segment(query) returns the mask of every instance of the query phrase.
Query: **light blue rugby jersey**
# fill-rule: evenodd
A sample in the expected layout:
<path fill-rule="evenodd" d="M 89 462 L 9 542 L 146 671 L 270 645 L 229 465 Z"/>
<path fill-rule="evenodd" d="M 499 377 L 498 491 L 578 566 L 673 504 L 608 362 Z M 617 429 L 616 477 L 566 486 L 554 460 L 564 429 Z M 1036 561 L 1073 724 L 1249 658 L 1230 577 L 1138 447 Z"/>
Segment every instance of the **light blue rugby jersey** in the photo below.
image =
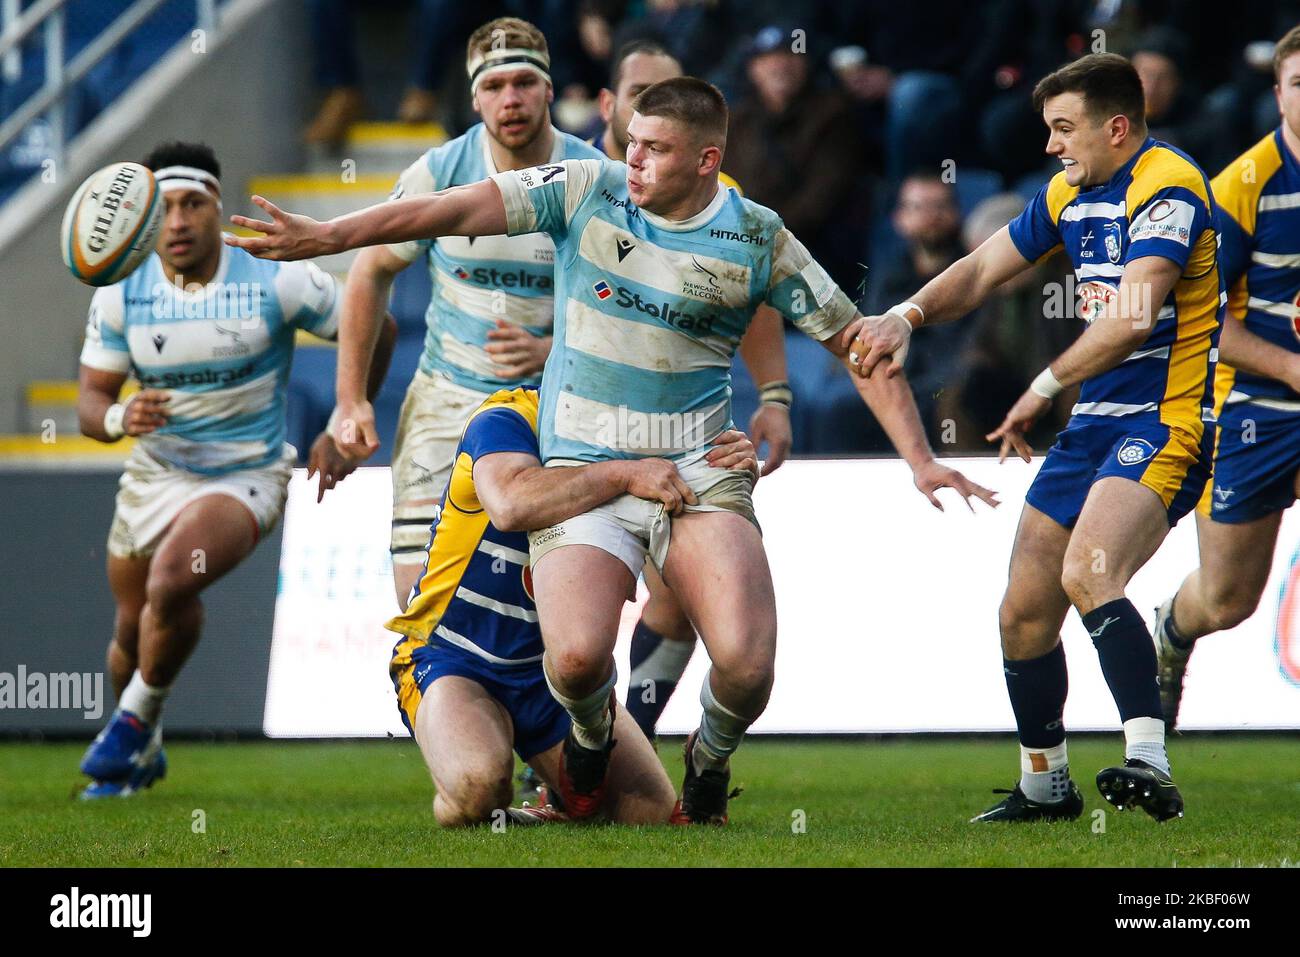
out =
<path fill-rule="evenodd" d="M 522 327 L 538 337 L 552 333 L 554 279 L 554 243 L 544 232 L 531 235 L 486 237 L 449 237 L 390 245 L 388 250 L 410 263 L 423 256 L 427 261 L 433 291 L 426 315 L 427 333 L 418 368 L 425 373 L 440 373 L 463 387 L 487 393 L 541 382 L 540 377 L 504 379 L 484 348 L 498 318 Z M 459 137 L 430 150 L 403 172 L 392 194 L 394 199 L 478 182 L 497 171 L 490 154 L 488 133 L 481 122 Z M 553 128 L 555 140 L 550 162 L 599 157 L 601 152 L 577 138 Z"/>
<path fill-rule="evenodd" d="M 125 280 L 96 291 L 91 304 L 80 363 L 97 369 L 134 374 L 142 387 L 169 391 L 168 420 L 165 426 L 137 440 L 144 450 L 163 463 L 208 476 L 270 465 L 284 455 L 285 393 L 297 328 L 327 339 L 337 338 L 340 297 L 336 281 L 310 262 L 281 263 L 257 259 L 243 250 L 223 246 L 222 259 L 214 280 L 192 295 L 168 282 L 156 253 Z"/>
<path fill-rule="evenodd" d="M 503 195 L 510 235 L 544 230 L 556 243 L 555 338 L 542 381 L 540 431 L 543 459 L 592 461 L 653 456 L 698 458 L 712 439 L 731 425 L 730 365 L 736 348 L 758 305 L 768 303 L 814 339 L 824 340 L 844 329 L 858 310 L 773 212 L 722 186 L 709 206 L 686 221 L 674 222 L 639 209 L 628 199 L 626 164 L 604 159 L 562 162 L 493 176 Z"/>

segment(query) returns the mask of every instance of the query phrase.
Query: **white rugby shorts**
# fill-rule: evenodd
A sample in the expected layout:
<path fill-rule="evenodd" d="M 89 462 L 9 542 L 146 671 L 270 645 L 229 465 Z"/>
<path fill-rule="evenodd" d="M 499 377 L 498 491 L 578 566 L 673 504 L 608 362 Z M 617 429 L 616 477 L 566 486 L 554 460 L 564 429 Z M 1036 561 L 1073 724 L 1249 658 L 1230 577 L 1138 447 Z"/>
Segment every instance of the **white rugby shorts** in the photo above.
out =
<path fill-rule="evenodd" d="M 264 467 L 237 471 L 217 476 L 207 476 L 163 463 L 146 452 L 140 443 L 129 454 L 119 486 L 114 515 L 108 538 L 108 552 L 116 557 L 137 558 L 151 555 L 176 517 L 191 502 L 208 495 L 226 495 L 244 504 L 256 522 L 259 540 L 275 528 L 283 513 L 288 485 L 296 459 L 296 452 L 290 444 L 283 445 L 281 460 Z"/>
<path fill-rule="evenodd" d="M 628 568 L 634 579 L 640 577 L 647 556 L 661 573 L 670 543 L 672 520 L 664 505 L 624 494 L 594 509 L 555 525 L 529 533 L 530 563 L 534 568 L 544 555 L 566 545 L 582 544 L 595 546 L 621 560 Z M 679 473 L 696 496 L 699 504 L 686 506 L 685 512 L 731 511 L 741 515 L 759 528 L 752 502 L 753 474 L 747 470 L 714 468 L 706 460 L 701 456 L 688 464 L 679 464 Z M 558 467 L 580 465 L 585 463 L 552 461 L 547 465 Z"/>

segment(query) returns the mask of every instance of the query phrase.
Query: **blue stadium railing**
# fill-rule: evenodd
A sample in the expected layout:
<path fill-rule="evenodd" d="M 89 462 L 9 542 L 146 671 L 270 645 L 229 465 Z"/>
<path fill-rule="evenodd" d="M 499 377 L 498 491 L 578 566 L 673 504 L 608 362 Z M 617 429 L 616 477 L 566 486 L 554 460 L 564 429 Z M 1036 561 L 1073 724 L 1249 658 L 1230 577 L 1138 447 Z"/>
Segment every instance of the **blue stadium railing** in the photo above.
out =
<path fill-rule="evenodd" d="M 65 151 L 71 140 L 167 52 L 195 29 L 216 30 L 218 8 L 226 0 L 0 0 L 0 204 L 49 164 L 61 170 Z"/>

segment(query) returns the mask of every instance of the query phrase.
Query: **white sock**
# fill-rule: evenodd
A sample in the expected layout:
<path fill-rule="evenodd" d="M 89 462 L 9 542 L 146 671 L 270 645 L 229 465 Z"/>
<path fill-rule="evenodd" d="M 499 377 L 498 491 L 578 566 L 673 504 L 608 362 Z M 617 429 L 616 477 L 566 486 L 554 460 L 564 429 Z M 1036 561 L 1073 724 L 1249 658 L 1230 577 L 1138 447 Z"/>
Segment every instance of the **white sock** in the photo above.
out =
<path fill-rule="evenodd" d="M 691 757 L 696 774 L 710 769 L 721 770 L 728 764 L 730 755 L 737 750 L 745 732 L 752 722 L 733 712 L 717 700 L 711 690 L 711 673 L 706 676 L 701 689 L 700 699 L 703 711 L 699 732 Z"/>
<path fill-rule="evenodd" d="M 1137 717 L 1124 722 L 1123 726 L 1126 744 L 1125 757 L 1142 760 L 1167 774 L 1170 774 L 1170 765 L 1165 746 L 1165 729 L 1162 719 L 1151 717 Z"/>
<path fill-rule="evenodd" d="M 119 699 L 119 709 L 133 713 L 151 727 L 157 723 L 163 704 L 170 690 L 170 686 L 152 686 L 146 683 L 137 668 Z"/>
<path fill-rule="evenodd" d="M 1059 745 L 1048 749 L 1020 748 L 1022 773 L 1020 780 L 1020 788 L 1027 798 L 1038 803 L 1056 803 L 1067 797 L 1070 780 L 1066 742 Z"/>
<path fill-rule="evenodd" d="M 603 749 L 608 741 L 612 728 L 612 714 L 609 707 L 611 692 L 617 681 L 617 670 L 612 668 L 610 677 L 599 689 L 580 699 L 569 698 L 558 691 L 552 682 L 548 669 L 544 668 L 544 676 L 553 697 L 570 715 L 575 740 L 580 746 L 593 750 Z"/>

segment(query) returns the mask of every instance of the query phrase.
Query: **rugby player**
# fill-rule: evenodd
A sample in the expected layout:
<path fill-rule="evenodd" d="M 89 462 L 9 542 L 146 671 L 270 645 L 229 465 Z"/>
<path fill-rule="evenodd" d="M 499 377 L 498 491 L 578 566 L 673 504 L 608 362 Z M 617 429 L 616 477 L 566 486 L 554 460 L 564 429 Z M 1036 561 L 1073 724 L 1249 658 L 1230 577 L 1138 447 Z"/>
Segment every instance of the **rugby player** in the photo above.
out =
<path fill-rule="evenodd" d="M 538 391 L 524 388 L 495 393 L 472 414 L 456 451 L 455 464 L 427 549 L 423 574 L 405 611 L 386 625 L 403 636 L 394 649 L 391 672 L 402 718 L 419 745 L 436 786 L 433 814 L 441 826 L 476 825 L 503 811 L 506 822 L 535 823 L 556 817 L 549 808 L 511 808 L 512 749 L 557 792 L 562 745 L 571 725 L 568 716 L 550 695 L 542 668 L 543 642 L 531 585 L 526 531 L 566 519 L 626 493 L 677 512 L 693 498 L 671 462 L 655 458 L 605 461 L 568 469 L 543 469 L 538 444 Z M 668 823 L 676 795 L 654 751 L 629 714 L 620 713 L 615 722 L 621 746 L 611 759 L 604 811 L 612 821 L 633 824 Z M 754 448 L 742 432 L 722 434 L 708 457 L 717 468 L 756 469 Z"/>
<path fill-rule="evenodd" d="M 720 91 L 702 80 L 685 77 L 659 82 L 639 95 L 629 129 L 628 164 L 581 159 L 499 174 L 479 183 L 377 206 L 324 223 L 285 213 L 261 197 L 254 198 L 271 220 L 236 219 L 266 235 L 226 240 L 273 260 L 308 258 L 347 248 L 433 236 L 549 232 L 556 241 L 556 336 L 540 392 L 541 456 L 549 467 L 643 457 L 670 457 L 696 499 L 680 516 L 628 495 L 530 535 L 530 559 L 544 641 L 546 681 L 573 723 L 562 752 L 558 791 L 569 814 L 580 819 L 600 811 L 613 743 L 614 647 L 620 614 L 648 555 L 699 630 L 713 665 L 702 689 L 703 720 L 686 744 L 686 776 L 677 821 L 726 823 L 730 756 L 766 705 L 773 677 L 776 621 L 772 582 L 752 506 L 750 475 L 713 468 L 704 457 L 710 441 L 730 426 L 729 369 L 732 355 L 758 304 L 768 303 L 842 359 L 847 356 L 844 332 L 860 318 L 852 304 L 771 211 L 718 186 L 717 175 L 725 147 L 728 109 Z M 913 472 L 917 487 L 937 506 L 936 488 L 949 487 L 992 503 L 995 495 L 934 460 L 909 390 L 901 379 L 879 376 L 854 381 Z"/>
<path fill-rule="evenodd" d="M 1283 512 L 1294 502 L 1300 483 L 1300 351 L 1296 320 L 1300 288 L 1300 211 L 1292 201 L 1300 192 L 1300 30 L 1297 26 L 1277 43 L 1274 55 L 1275 93 L 1282 118 L 1279 127 L 1232 162 L 1210 184 L 1221 213 L 1220 266 L 1229 295 L 1215 378 L 1215 398 L 1218 426 L 1213 475 L 1198 506 L 1199 566 L 1157 611 L 1154 627 L 1163 715 L 1169 731 L 1176 724 L 1188 660 L 1197 638 L 1238 625 L 1254 613 L 1267 581 Z"/>
<path fill-rule="evenodd" d="M 643 570 L 649 596 L 632 634 L 629 656 L 631 671 L 625 705 L 647 737 L 654 741 L 656 725 L 685 670 L 695 647 L 696 632 L 687 615 L 650 565 Z M 756 447 L 768 444 L 761 475 L 771 474 L 785 461 L 792 444 L 790 407 L 793 396 L 788 383 L 783 340 L 784 332 L 780 314 L 767 306 L 760 306 L 738 349 L 757 386 L 761 404 L 749 421 L 748 431 Z M 615 159 L 625 157 L 628 146 L 627 130 L 636 96 L 654 83 L 684 75 L 680 63 L 662 45 L 650 40 L 634 40 L 622 46 L 612 61 L 610 86 L 599 91 L 598 102 L 605 129 L 590 142 L 604 154 Z M 719 171 L 718 182 L 743 194 L 740 185 L 723 171 Z"/>
<path fill-rule="evenodd" d="M 1022 775 L 1010 795 L 973 821 L 1013 821 L 1079 817 L 1083 798 L 1070 778 L 1062 716 L 1067 690 L 1066 661 L 1058 632 L 1072 604 L 1090 633 L 1124 727 L 1125 761 L 1098 772 L 1097 785 L 1107 800 L 1121 808 L 1139 806 L 1158 821 L 1181 815 L 1184 803 L 1170 775 L 1151 635 L 1124 590 L 1178 520 L 1195 506 L 1209 476 L 1213 438 L 1212 388 L 1224 290 L 1216 259 L 1217 211 L 1205 176 L 1188 156 L 1147 136 L 1141 83 L 1130 62 L 1112 53 L 1084 56 L 1040 81 L 1033 100 L 1050 131 L 1046 151 L 1064 166 L 1014 221 L 884 316 L 869 317 L 851 350 L 867 376 L 887 357 L 886 376 L 900 368 L 913 327 L 958 318 L 981 304 L 993 289 L 1063 245 L 1073 264 L 1090 324 L 1075 342 L 1040 374 L 988 439 L 1030 461 L 1026 432 L 1065 386 L 1083 384 L 1071 420 L 1047 455 L 1026 497 L 999 615 L 1005 677 L 1020 737 Z"/>
<path fill-rule="evenodd" d="M 297 451 L 285 442 L 285 389 L 298 328 L 330 340 L 337 334 L 339 294 L 335 280 L 312 264 L 270 264 L 222 244 L 220 168 L 212 149 L 200 144 L 168 143 L 157 146 L 142 163 L 154 171 L 166 207 L 155 254 L 123 281 L 96 291 L 92 299 L 80 363 L 78 414 L 83 434 L 107 443 L 128 435 L 138 438 L 127 459 L 108 540 L 107 575 L 117 608 L 107 664 L 119 705 L 82 760 L 81 770 L 93 779 L 83 797 L 127 796 L 166 774 L 159 716 L 171 686 L 199 639 L 203 614 L 200 592 L 239 564 L 279 521 Z M 309 468 L 320 473 L 319 497 L 354 468 L 324 431 L 311 448 Z M 386 371 L 397 326 L 386 318 L 370 377 L 376 388 Z M 142 389 L 124 403 L 118 397 L 129 372 L 139 380 Z"/>
<path fill-rule="evenodd" d="M 504 387 L 538 384 L 550 348 L 553 305 L 554 242 L 547 234 L 481 237 L 447 236 L 363 249 L 349 270 L 341 317 L 335 436 L 345 454 L 362 461 L 379 447 L 373 409 L 366 397 L 366 376 L 394 277 L 417 260 L 426 260 L 432 287 L 424 349 L 401 409 L 392 461 L 393 513 L 390 546 L 397 603 L 403 609 L 421 572 L 430 527 L 451 471 L 456 447 L 467 418 L 487 396 Z M 391 198 L 420 195 L 477 181 L 497 172 L 601 155 L 595 148 L 552 126 L 549 110 L 553 97 L 547 41 L 533 23 L 505 16 L 476 28 L 467 43 L 467 66 L 474 107 L 483 120 L 463 135 L 427 152 L 402 172 Z M 780 319 L 773 315 L 764 347 L 769 351 L 772 328 L 780 349 Z M 784 379 L 784 352 L 777 359 Z"/>
<path fill-rule="evenodd" d="M 394 277 L 418 259 L 426 262 L 432 285 L 424 349 L 401 409 L 392 459 L 393 511 L 390 546 L 396 599 L 402 609 L 421 573 L 430 528 L 451 471 L 458 440 L 470 414 L 490 395 L 503 387 L 536 386 L 550 348 L 553 307 L 554 242 L 547 235 L 441 238 L 365 248 L 349 269 L 342 310 L 337 381 L 336 438 L 352 458 L 365 459 L 379 446 L 373 410 L 366 398 L 366 373 Z M 402 172 L 391 198 L 428 194 L 506 170 L 599 155 L 592 147 L 552 126 L 549 105 L 553 99 L 547 43 L 541 32 L 528 21 L 506 17 L 492 20 L 476 29 L 467 42 L 467 65 L 474 107 L 483 120 L 463 135 L 428 151 Z"/>

